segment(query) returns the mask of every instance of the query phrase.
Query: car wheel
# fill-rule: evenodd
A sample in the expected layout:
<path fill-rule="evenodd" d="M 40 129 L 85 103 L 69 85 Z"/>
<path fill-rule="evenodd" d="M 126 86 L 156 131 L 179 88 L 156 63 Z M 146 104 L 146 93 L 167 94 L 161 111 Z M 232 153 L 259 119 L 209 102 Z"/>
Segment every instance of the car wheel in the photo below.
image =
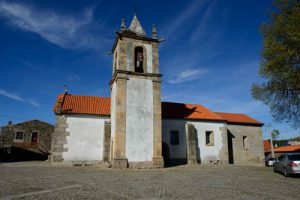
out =
<path fill-rule="evenodd" d="M 286 168 L 284 168 L 283 171 L 285 177 L 288 177 L 289 175 Z"/>

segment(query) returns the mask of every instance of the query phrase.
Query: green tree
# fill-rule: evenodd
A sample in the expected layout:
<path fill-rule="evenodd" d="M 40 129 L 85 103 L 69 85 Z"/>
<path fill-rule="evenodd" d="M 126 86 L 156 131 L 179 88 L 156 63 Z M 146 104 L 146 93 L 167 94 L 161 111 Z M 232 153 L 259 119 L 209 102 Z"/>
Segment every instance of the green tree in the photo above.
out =
<path fill-rule="evenodd" d="M 276 141 L 280 135 L 280 134 L 279 130 L 275 129 L 274 129 L 271 134 L 273 141 Z"/>
<path fill-rule="evenodd" d="M 254 84 L 252 88 L 252 95 L 255 99 L 260 101 L 269 106 L 272 114 L 275 121 L 280 122 L 284 121 L 288 122 L 295 127 L 300 127 L 300 0 L 274 0 L 274 5 L 275 7 L 271 14 L 269 22 L 261 24 L 261 32 L 263 36 L 263 46 L 261 54 L 260 75 L 264 78 L 264 82 L 258 84 Z"/>

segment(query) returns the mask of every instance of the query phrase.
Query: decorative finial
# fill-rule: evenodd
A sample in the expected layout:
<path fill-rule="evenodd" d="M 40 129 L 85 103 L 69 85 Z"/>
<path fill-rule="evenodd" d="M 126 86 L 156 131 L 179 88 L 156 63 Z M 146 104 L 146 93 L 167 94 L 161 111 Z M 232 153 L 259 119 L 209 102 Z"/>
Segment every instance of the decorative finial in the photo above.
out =
<path fill-rule="evenodd" d="M 121 22 L 121 31 L 125 31 L 126 29 L 125 19 L 122 19 Z"/>
<path fill-rule="evenodd" d="M 157 29 L 155 24 L 153 24 L 152 29 L 152 38 L 157 39 Z"/>
<path fill-rule="evenodd" d="M 137 5 L 135 3 L 134 8 L 134 16 L 138 15 L 137 14 Z"/>
<path fill-rule="evenodd" d="M 64 93 L 68 93 L 67 86 L 66 82 L 64 85 Z"/>

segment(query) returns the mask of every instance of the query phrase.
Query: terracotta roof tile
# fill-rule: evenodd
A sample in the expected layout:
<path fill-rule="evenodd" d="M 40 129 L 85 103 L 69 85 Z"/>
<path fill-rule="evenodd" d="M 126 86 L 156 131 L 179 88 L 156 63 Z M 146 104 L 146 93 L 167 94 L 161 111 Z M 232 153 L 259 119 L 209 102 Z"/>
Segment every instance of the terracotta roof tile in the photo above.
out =
<path fill-rule="evenodd" d="M 174 103 L 170 102 L 162 102 L 162 118 L 167 119 L 195 119 L 202 120 L 221 121 L 225 121 L 220 117 L 216 114 L 205 107 L 201 105 L 193 104 Z"/>
<path fill-rule="evenodd" d="M 186 119 L 205 120 L 214 121 L 231 122 L 238 123 L 253 124 L 262 125 L 263 124 L 253 119 L 246 115 L 242 114 L 227 113 L 213 112 L 207 108 L 201 105 L 195 104 L 190 104 L 167 102 L 162 102 L 162 119 Z M 57 113 L 68 114 L 82 114 L 101 115 L 110 116 L 110 98 L 108 97 L 82 96 L 78 95 L 66 94 L 59 94 L 54 106 L 53 111 Z M 60 104 L 61 106 L 61 112 L 60 109 Z"/>
<path fill-rule="evenodd" d="M 65 114 L 82 114 L 103 115 L 110 115 L 110 98 L 108 97 L 103 97 L 87 96 L 83 96 L 67 94 L 59 95 L 57 99 L 53 110 L 55 111 L 56 108 L 59 100 L 63 99 L 62 106 L 62 113 Z"/>
<path fill-rule="evenodd" d="M 263 141 L 264 149 L 265 154 L 267 152 L 271 152 L 271 144 L 269 140 L 265 140 Z"/>
<path fill-rule="evenodd" d="M 278 153 L 283 152 L 291 152 L 300 151 L 300 145 L 293 145 L 289 146 L 284 146 L 278 147 L 274 149 L 274 152 Z"/>
<path fill-rule="evenodd" d="M 222 118 L 230 123 L 247 124 L 263 125 L 264 124 L 244 114 L 232 113 L 215 112 L 216 114 Z"/>

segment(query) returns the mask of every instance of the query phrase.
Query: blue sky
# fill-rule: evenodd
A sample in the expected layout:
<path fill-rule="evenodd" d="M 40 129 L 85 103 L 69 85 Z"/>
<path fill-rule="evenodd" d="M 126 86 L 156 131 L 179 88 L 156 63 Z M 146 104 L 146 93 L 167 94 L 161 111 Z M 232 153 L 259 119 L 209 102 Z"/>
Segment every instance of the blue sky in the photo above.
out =
<path fill-rule="evenodd" d="M 286 124 L 280 124 L 273 122 L 268 107 L 254 100 L 251 96 L 251 83 L 262 81 L 258 73 L 262 37 L 259 32 L 259 25 L 268 19 L 268 15 L 273 3 L 269 0 L 244 1 L 232 0 L 157 1 L 130 0 L 126 1 L 90 0 L 80 1 L 54 0 L 48 1 L 32 0 L 20 1 L 8 0 L 0 2 L 0 125 L 5 125 L 9 119 L 15 123 L 35 118 L 54 123 L 55 119 L 52 109 L 57 95 L 63 92 L 63 84 L 67 83 L 69 93 L 74 94 L 104 96 L 110 96 L 108 84 L 111 78 L 112 57 L 106 54 L 111 50 L 115 35 L 114 31 L 119 29 L 121 18 L 125 18 L 128 27 L 133 15 L 134 5 L 137 5 L 137 15 L 144 29 L 150 35 L 153 22 L 157 25 L 159 37 L 167 40 L 160 45 L 160 68 L 163 75 L 162 92 L 162 100 L 167 101 L 202 104 L 213 111 L 233 112 L 244 113 L 267 124 L 272 122 L 272 127 L 280 130 L 282 138 L 288 138 L 300 135 L 299 130 L 294 130 Z M 264 127 L 264 138 L 269 137 Z"/>

